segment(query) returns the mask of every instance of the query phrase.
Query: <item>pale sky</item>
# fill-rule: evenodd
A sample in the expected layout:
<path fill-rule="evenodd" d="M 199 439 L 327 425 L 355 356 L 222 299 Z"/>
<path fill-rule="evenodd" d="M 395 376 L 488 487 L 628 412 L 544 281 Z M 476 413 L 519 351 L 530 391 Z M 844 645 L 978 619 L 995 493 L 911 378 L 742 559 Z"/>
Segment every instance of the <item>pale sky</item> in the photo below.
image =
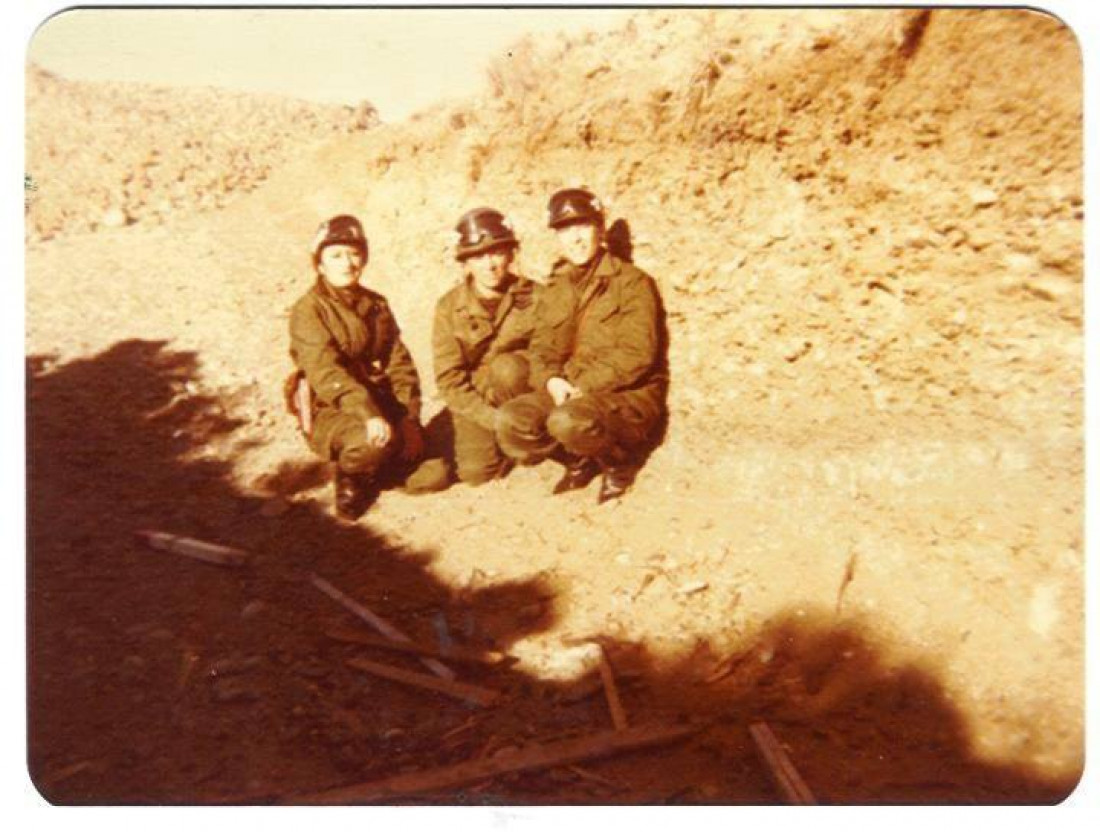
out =
<path fill-rule="evenodd" d="M 28 47 L 28 60 L 69 79 L 137 81 L 160 85 L 215 86 L 232 89 L 278 93 L 311 100 L 351 104 L 369 98 L 386 121 L 396 121 L 443 98 L 472 94 L 484 88 L 487 62 L 527 32 L 578 31 L 613 28 L 632 14 L 631 10 L 535 9 L 77 9 L 54 16 L 39 28 Z"/>

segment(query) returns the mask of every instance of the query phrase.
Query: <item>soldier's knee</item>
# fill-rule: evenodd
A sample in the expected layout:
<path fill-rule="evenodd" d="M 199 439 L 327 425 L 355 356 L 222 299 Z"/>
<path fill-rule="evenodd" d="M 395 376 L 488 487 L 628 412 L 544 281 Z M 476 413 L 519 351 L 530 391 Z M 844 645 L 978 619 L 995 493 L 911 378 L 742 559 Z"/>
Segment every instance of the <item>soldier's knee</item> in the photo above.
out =
<path fill-rule="evenodd" d="M 529 366 L 527 361 L 523 356 L 513 353 L 506 353 L 494 357 L 489 364 L 489 385 L 498 403 L 506 402 L 528 391 L 529 387 Z"/>
<path fill-rule="evenodd" d="M 587 456 L 594 455 L 600 451 L 605 443 L 603 427 L 596 412 L 581 402 L 571 402 L 553 409 L 547 419 L 547 432 L 567 450 L 578 455 Z"/>
<path fill-rule="evenodd" d="M 528 401 L 523 397 L 506 403 L 499 408 L 500 417 L 496 437 L 501 450 L 510 458 L 522 462 L 533 462 L 538 456 L 545 437 L 544 412 L 533 403 Z"/>
<path fill-rule="evenodd" d="M 349 474 L 366 475 L 374 474 L 382 465 L 389 453 L 389 446 L 378 448 L 364 443 L 343 447 L 338 455 L 337 460 L 340 469 Z"/>
<path fill-rule="evenodd" d="M 478 486 L 497 478 L 502 470 L 502 465 L 497 461 L 487 462 L 467 463 L 456 466 L 456 473 L 459 481 L 472 486 Z"/>
<path fill-rule="evenodd" d="M 553 409 L 547 419 L 547 432 L 561 443 L 566 444 L 577 437 L 590 433 L 598 427 L 594 416 L 586 409 L 570 404 L 566 404 Z"/>

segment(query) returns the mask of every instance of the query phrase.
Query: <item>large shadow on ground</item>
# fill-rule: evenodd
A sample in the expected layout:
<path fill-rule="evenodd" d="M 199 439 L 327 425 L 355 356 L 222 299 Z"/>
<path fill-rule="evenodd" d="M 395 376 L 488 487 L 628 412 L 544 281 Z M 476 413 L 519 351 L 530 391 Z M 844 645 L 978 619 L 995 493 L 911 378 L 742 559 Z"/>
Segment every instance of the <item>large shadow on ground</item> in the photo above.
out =
<path fill-rule="evenodd" d="M 309 583 L 311 574 L 323 577 L 420 641 L 498 648 L 555 623 L 555 587 L 535 582 L 455 589 L 441 584 L 424 569 L 434 553 L 411 550 L 371 531 L 369 519 L 347 527 L 310 502 L 271 512 L 269 502 L 232 486 L 229 462 L 210 450 L 239 428 L 216 399 L 197 393 L 197 357 L 154 342 L 125 341 L 97 356 L 60 365 L 43 355 L 28 359 L 28 625 L 29 769 L 47 799 L 61 804 L 298 802 L 313 792 L 469 760 L 506 756 L 519 747 L 607 730 L 612 726 L 596 671 L 568 684 L 542 682 L 515 669 L 456 667 L 462 680 L 498 689 L 502 698 L 488 709 L 367 675 L 344 663 L 355 656 L 427 673 L 416 659 L 340 641 L 327 634 L 364 626 Z M 972 752 L 967 726 L 930 672 L 889 667 L 873 647 L 869 626 L 792 615 L 746 637 L 734 656 L 713 656 L 704 644 L 672 665 L 657 661 L 644 646 L 603 638 L 631 724 L 687 724 L 697 733 L 673 746 L 495 778 L 399 801 L 438 804 L 774 803 L 780 801 L 746 733 L 750 721 L 768 720 L 821 803 L 1050 803 L 1064 797 L 1074 783 L 1044 779 L 1021 768 L 984 764 Z M 246 568 L 221 567 L 146 548 L 133 537 L 139 529 L 153 529 L 239 546 L 255 554 Z M 317 478 L 307 461 L 301 471 L 276 471 L 270 483 L 294 489 Z"/>

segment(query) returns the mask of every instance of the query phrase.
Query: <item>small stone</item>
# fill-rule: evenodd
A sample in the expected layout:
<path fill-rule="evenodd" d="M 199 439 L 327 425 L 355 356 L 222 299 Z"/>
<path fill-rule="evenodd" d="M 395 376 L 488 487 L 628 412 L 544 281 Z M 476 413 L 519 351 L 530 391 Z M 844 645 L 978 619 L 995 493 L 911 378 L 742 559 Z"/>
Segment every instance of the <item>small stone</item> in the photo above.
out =
<path fill-rule="evenodd" d="M 678 591 L 684 595 L 692 595 L 703 591 L 709 588 L 709 583 L 705 581 L 696 581 L 679 586 Z"/>
<path fill-rule="evenodd" d="M 131 219 L 124 210 L 118 207 L 111 207 L 105 212 L 100 221 L 101 225 L 108 228 L 116 228 L 128 225 L 131 221 Z"/>
<path fill-rule="evenodd" d="M 1066 296 L 1070 290 L 1064 282 L 1054 278 L 1046 277 L 1034 277 L 1024 280 L 1023 285 L 1024 289 L 1038 298 L 1049 301 L 1056 301 Z"/>
<path fill-rule="evenodd" d="M 994 204 L 998 201 L 998 196 L 996 192 L 987 188 L 978 188 L 971 191 L 969 195 L 972 204 L 976 207 L 981 208 L 990 206 Z"/>
<path fill-rule="evenodd" d="M 254 617 L 266 609 L 266 604 L 262 601 L 257 599 L 250 602 L 243 608 L 240 614 L 242 619 L 246 619 Z"/>

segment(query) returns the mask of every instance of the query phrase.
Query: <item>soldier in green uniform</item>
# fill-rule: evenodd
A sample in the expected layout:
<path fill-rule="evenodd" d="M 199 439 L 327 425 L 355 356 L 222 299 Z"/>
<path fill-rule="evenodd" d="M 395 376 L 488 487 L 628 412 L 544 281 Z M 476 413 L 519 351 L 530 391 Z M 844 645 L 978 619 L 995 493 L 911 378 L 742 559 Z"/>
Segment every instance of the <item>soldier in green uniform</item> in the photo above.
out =
<path fill-rule="evenodd" d="M 567 189 L 555 193 L 548 203 L 548 224 L 556 233 L 564 258 L 559 260 L 538 300 L 529 354 L 531 393 L 514 399 L 501 407 L 500 446 L 511 457 L 527 465 L 555 455 L 567 467 L 553 493 L 583 488 L 602 471 L 599 503 L 621 496 L 632 484 L 642 457 L 659 435 L 665 419 L 668 381 L 667 347 L 660 296 L 653 278 L 610 253 L 605 246 L 604 211 L 597 197 L 584 189 Z"/>
<path fill-rule="evenodd" d="M 358 219 L 341 214 L 321 224 L 311 248 L 316 282 L 293 306 L 290 316 L 291 357 L 311 391 L 309 445 L 321 457 L 334 461 L 335 509 L 340 518 L 355 519 L 365 511 L 385 474 L 400 477 L 412 470 L 423 455 L 424 443 L 419 420 L 421 399 L 419 378 L 410 353 L 401 340 L 399 328 L 385 298 L 359 284 L 368 258 L 368 244 Z"/>
<path fill-rule="evenodd" d="M 464 269 L 464 281 L 446 293 L 437 303 L 432 333 L 435 376 L 439 392 L 447 404 L 453 422 L 455 471 L 459 480 L 474 486 L 506 474 L 512 461 L 501 452 L 497 436 L 501 404 L 529 391 L 527 352 L 533 325 L 535 284 L 511 271 L 518 242 L 506 217 L 492 208 L 477 208 L 463 215 L 457 225 L 456 257 Z"/>

